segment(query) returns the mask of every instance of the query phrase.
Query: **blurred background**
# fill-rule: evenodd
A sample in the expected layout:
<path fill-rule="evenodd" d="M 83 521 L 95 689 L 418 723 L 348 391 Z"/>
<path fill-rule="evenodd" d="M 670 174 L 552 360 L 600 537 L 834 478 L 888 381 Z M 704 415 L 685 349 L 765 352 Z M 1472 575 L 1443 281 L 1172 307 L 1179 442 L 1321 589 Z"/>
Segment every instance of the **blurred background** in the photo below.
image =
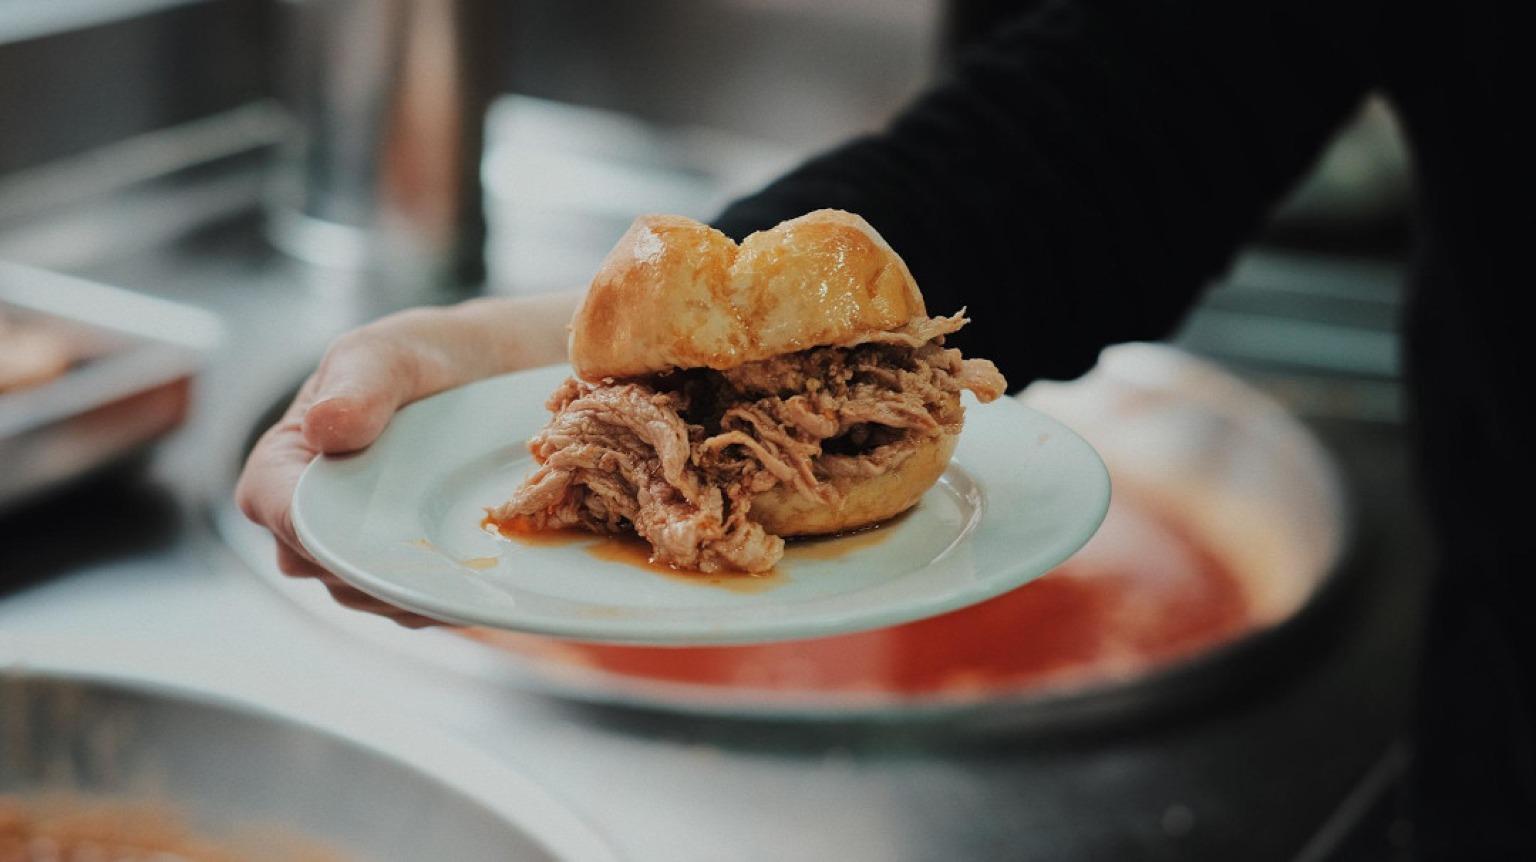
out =
<path fill-rule="evenodd" d="M 332 605 L 316 585 L 287 583 L 270 564 L 270 541 L 233 511 L 228 497 L 244 453 L 336 333 L 405 305 L 580 287 L 636 213 L 675 212 L 703 219 L 816 151 L 880 124 L 940 74 L 953 53 L 1021 4 L 969 0 L 517 0 L 8 0 L 0 13 L 0 703 L 48 741 L 0 748 L 0 794 L 31 792 L 44 771 L 17 752 L 67 750 L 97 725 L 55 712 L 59 698 L 178 729 L 216 751 L 234 720 L 196 712 L 232 684 L 256 705 L 284 704 L 293 721 L 241 736 L 279 752 L 321 749 L 300 727 L 343 697 L 387 709 L 451 739 L 410 761 L 396 735 L 387 765 L 364 764 L 351 749 L 250 782 L 273 790 L 244 797 L 208 792 L 231 778 L 214 760 L 185 758 L 165 733 L 134 741 L 134 756 L 160 762 L 160 792 L 210 822 L 256 813 L 371 858 L 479 858 L 442 837 L 455 829 L 481 847 L 534 838 L 577 855 L 598 852 L 569 835 L 587 829 L 628 858 L 1342 858 L 1400 848 L 1409 827 L 1396 816 L 1396 782 L 1429 554 L 1408 468 L 1398 357 L 1400 286 L 1411 242 L 1408 161 L 1389 109 L 1370 101 L 1168 343 L 1114 348 L 1084 381 L 1033 386 L 1024 397 L 1086 434 L 1111 462 L 1118 500 L 1102 535 L 1061 571 L 1022 591 L 955 616 L 866 635 L 764 648 L 652 651 L 547 642 L 488 633 L 408 633 Z M 555 837 L 478 797 L 451 748 L 468 744 L 567 802 L 578 816 Z M 275 803 L 356 772 L 359 793 L 382 768 L 438 777 L 464 792 L 427 805 L 420 788 L 326 818 Z M 457 826 L 384 841 L 394 804 L 509 830 Z M 138 785 L 76 752 L 74 781 L 85 791 Z M 320 721 L 350 745 L 371 732 Z M 167 684 L 187 690 L 184 700 L 152 697 Z"/>

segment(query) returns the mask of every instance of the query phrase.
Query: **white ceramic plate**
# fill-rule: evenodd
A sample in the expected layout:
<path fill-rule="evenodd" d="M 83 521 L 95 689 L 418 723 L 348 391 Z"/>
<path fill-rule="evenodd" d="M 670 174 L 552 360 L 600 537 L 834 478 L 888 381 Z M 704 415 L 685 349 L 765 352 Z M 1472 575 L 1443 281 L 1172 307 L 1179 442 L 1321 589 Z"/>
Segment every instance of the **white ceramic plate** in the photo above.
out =
<path fill-rule="evenodd" d="M 744 576 L 673 576 L 596 554 L 600 540 L 528 545 L 490 534 L 480 526 L 485 509 L 506 499 L 533 465 L 524 442 L 546 422 L 545 398 L 570 372 L 558 365 L 502 376 L 443 393 L 404 408 L 372 447 L 355 456 L 317 459 L 305 472 L 294 495 L 293 519 L 300 538 L 314 557 L 354 586 L 386 601 L 440 620 L 594 641 L 683 645 L 734 644 L 815 637 L 882 627 L 965 607 L 1012 589 L 1052 569 L 1083 545 L 1100 524 L 1109 502 L 1109 477 L 1095 450 L 1065 426 L 1009 398 L 982 407 L 968 397 L 966 424 L 950 469 L 911 512 L 874 533 L 791 547 L 775 576 L 755 582 Z"/>

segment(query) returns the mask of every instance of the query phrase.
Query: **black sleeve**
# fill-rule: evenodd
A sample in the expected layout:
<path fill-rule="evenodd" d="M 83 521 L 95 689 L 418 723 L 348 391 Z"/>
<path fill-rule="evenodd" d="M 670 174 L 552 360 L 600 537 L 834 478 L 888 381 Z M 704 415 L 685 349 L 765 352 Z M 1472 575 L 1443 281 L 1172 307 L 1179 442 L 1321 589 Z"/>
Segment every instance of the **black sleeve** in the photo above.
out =
<path fill-rule="evenodd" d="M 1071 378 L 1088 369 L 1106 343 L 1165 336 L 1207 282 L 1225 268 L 1235 250 L 1354 108 L 1376 78 L 1372 45 L 1381 29 L 1375 0 L 1051 0 L 1016 18 L 960 58 L 951 77 L 900 114 L 887 129 L 815 158 L 758 193 L 731 205 L 714 224 L 736 238 L 819 207 L 841 208 L 864 215 L 908 262 L 934 314 L 969 306 L 972 325 L 952 338 L 970 354 L 994 358 L 1017 387 L 1037 377 Z"/>

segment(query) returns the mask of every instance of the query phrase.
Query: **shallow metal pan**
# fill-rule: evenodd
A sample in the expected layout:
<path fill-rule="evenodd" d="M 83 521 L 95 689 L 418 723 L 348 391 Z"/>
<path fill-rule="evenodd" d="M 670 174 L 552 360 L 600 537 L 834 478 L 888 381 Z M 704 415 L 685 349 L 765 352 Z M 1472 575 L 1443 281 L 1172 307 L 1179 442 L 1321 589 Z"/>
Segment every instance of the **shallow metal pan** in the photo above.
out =
<path fill-rule="evenodd" d="M 614 859 L 606 842 L 539 786 L 484 754 L 430 729 L 399 722 L 386 704 L 349 702 L 345 696 L 295 680 L 261 674 L 258 656 L 190 654 L 167 646 L 41 638 L 9 639 L 0 634 L 0 794 L 64 793 L 167 805 L 199 831 L 214 837 L 256 827 L 321 845 L 358 862 L 413 860 Z"/>
<path fill-rule="evenodd" d="M 202 310 L 95 283 L 0 261 L 0 311 L 19 320 L 40 322 L 67 339 L 76 360 L 60 377 L 31 388 L 0 394 L 0 509 L 134 455 L 181 423 L 188 413 L 193 379 L 220 338 L 218 318 Z"/>

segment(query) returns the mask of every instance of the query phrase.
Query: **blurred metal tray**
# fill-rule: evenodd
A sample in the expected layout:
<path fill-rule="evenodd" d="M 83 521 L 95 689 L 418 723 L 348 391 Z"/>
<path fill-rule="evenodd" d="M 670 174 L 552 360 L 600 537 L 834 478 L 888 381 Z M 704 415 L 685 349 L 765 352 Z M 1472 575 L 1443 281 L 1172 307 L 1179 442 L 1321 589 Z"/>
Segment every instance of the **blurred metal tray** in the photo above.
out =
<path fill-rule="evenodd" d="M 609 843 L 536 782 L 436 729 L 404 721 L 388 705 L 358 700 L 323 683 L 271 672 L 262 654 L 184 649 L 184 644 L 78 638 L 12 638 L 0 633 L 0 793 L 25 797 L 52 793 L 87 800 L 158 804 L 210 837 L 252 838 L 258 859 L 293 859 L 274 838 L 313 841 L 355 860 L 588 860 L 608 862 L 615 859 Z"/>
<path fill-rule="evenodd" d="M 216 316 L 194 308 L 75 278 L 0 261 L 0 310 L 21 320 L 43 321 L 65 334 L 75 349 L 77 360 L 60 378 L 32 388 L 0 394 L 0 510 L 24 499 L 134 455 L 182 422 L 190 404 L 191 382 L 222 333 Z"/>

